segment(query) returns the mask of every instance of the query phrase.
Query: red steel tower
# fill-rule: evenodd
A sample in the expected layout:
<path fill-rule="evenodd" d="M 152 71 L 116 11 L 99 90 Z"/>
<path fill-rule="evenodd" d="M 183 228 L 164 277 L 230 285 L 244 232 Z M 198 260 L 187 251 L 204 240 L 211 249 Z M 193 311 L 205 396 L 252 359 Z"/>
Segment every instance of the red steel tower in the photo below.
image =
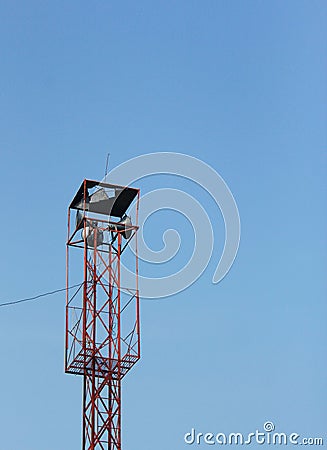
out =
<path fill-rule="evenodd" d="M 138 189 L 88 180 L 84 180 L 71 203 L 68 210 L 66 318 L 65 372 L 83 376 L 83 433 L 82 450 L 121 450 L 121 380 L 140 357 L 140 335 L 137 246 L 138 214 L 140 193 Z M 69 277 L 78 277 L 78 264 L 83 272 L 83 284 L 72 294 L 69 287 Z M 121 257 L 125 250 L 128 273 L 129 286 L 125 285 L 121 268 Z M 135 224 L 126 213 L 134 199 L 136 203 L 135 212 Z M 127 247 L 131 239 L 135 239 L 134 253 Z M 72 247 L 83 249 L 83 258 L 80 257 L 80 251 L 72 251 Z M 73 211 L 76 215 L 74 225 L 71 217 Z"/>

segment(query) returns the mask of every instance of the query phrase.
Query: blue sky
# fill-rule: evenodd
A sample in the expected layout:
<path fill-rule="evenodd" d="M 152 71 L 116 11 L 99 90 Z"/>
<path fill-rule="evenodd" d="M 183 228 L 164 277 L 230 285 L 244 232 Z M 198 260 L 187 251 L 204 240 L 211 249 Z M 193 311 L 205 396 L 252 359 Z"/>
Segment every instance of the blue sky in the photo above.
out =
<path fill-rule="evenodd" d="M 232 270 L 218 286 L 211 283 L 224 231 L 221 218 L 211 199 L 187 182 L 166 177 L 153 177 L 139 184 L 144 192 L 165 184 L 192 192 L 205 206 L 216 227 L 217 244 L 206 272 L 192 287 L 168 299 L 142 302 L 142 359 L 123 382 L 123 449 L 184 450 L 183 435 L 193 427 L 202 432 L 250 432 L 272 419 L 278 431 L 296 432 L 304 436 L 320 436 L 325 433 L 326 415 L 326 207 L 326 3 L 322 1 L 185 1 L 82 1 L 5 1 L 0 2 L 0 79 L 1 91 L 0 148 L 3 209 L 1 301 L 10 301 L 64 286 L 66 215 L 67 206 L 83 178 L 102 179 L 107 151 L 111 152 L 110 167 L 143 153 L 164 151 L 181 152 L 200 158 L 220 173 L 233 192 L 241 215 L 242 233 L 240 249 Z M 1 360 L 0 391 L 1 448 L 8 450 L 53 450 L 80 449 L 82 379 L 63 374 L 64 296 L 59 295 L 36 302 L 0 309 Z M 182 218 L 162 213 L 152 221 L 155 232 L 148 231 L 149 246 L 161 247 L 161 229 L 173 222 L 183 227 Z M 182 260 L 191 253 L 188 238 L 179 256 Z"/>

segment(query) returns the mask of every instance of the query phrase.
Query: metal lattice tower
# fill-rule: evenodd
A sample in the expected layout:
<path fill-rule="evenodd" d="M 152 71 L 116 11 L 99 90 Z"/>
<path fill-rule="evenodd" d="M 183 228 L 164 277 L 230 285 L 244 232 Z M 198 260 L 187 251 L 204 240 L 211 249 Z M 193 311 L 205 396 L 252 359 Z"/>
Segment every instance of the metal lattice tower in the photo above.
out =
<path fill-rule="evenodd" d="M 83 376 L 83 450 L 121 450 L 121 380 L 140 357 L 140 330 L 139 307 L 137 241 L 139 197 L 139 190 L 127 187 L 112 185 L 85 179 L 69 207 L 68 214 L 67 267 L 65 372 Z M 132 279 L 132 286 L 126 286 L 122 279 L 121 258 L 131 240 L 135 240 L 133 257 L 128 251 L 129 263 L 133 262 Z M 69 295 L 69 273 L 80 263 L 85 279 L 81 286 L 73 295 Z M 133 226 L 126 212 L 135 199 L 136 220 Z M 83 249 L 83 260 L 75 252 L 71 252 L 72 247 Z M 72 226 L 72 210 L 76 210 L 76 223 Z"/>

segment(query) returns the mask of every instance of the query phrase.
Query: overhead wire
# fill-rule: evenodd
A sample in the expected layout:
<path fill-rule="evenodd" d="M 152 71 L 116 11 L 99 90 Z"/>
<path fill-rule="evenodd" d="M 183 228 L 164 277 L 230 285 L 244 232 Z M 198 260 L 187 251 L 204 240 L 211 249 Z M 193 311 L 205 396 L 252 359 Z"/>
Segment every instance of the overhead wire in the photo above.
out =
<path fill-rule="evenodd" d="M 50 291 L 36 295 L 36 296 L 24 298 L 17 300 L 1 303 L 0 302 L 0 307 L 8 306 L 17 304 L 25 302 L 37 300 L 37 299 L 55 294 L 61 292 L 65 291 L 66 289 L 69 290 L 78 287 L 79 287 L 84 283 L 79 283 L 74 285 L 67 287 Z"/>

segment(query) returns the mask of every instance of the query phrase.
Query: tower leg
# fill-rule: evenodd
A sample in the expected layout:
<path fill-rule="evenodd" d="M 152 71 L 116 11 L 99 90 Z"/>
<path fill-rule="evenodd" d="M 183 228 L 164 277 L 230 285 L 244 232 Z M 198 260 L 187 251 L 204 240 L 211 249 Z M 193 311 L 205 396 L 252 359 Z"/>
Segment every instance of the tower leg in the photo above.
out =
<path fill-rule="evenodd" d="M 121 450 L 121 380 L 109 377 L 105 378 L 94 378 L 91 373 L 85 373 L 84 378 L 83 415 L 83 421 L 84 425 L 83 430 L 83 450 Z"/>

